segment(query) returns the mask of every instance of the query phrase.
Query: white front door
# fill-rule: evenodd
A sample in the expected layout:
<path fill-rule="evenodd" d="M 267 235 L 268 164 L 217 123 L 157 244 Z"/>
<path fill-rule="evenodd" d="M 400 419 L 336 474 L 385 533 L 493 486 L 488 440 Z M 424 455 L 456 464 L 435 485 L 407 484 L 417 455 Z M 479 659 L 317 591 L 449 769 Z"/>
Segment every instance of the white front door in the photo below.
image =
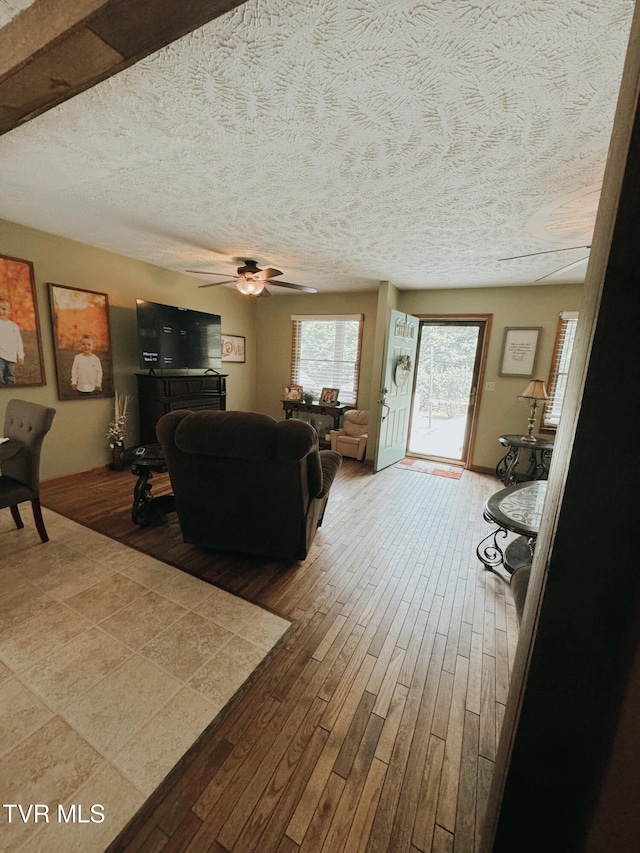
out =
<path fill-rule="evenodd" d="M 385 345 L 384 376 L 380 396 L 378 439 L 375 458 L 374 470 L 378 471 L 401 460 L 405 456 L 409 429 L 419 324 L 418 319 L 411 315 L 391 309 Z"/>

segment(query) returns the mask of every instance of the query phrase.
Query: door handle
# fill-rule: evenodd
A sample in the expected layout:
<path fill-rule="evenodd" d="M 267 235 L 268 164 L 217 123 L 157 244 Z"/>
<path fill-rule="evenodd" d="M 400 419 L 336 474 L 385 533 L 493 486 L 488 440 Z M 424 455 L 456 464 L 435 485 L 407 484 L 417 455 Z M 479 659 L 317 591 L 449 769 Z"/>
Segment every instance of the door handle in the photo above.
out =
<path fill-rule="evenodd" d="M 380 392 L 381 396 L 377 401 L 382 407 L 387 409 L 387 413 L 382 415 L 381 422 L 383 422 L 386 418 L 390 409 L 389 405 L 385 402 L 388 391 L 388 387 L 383 387 Z"/>

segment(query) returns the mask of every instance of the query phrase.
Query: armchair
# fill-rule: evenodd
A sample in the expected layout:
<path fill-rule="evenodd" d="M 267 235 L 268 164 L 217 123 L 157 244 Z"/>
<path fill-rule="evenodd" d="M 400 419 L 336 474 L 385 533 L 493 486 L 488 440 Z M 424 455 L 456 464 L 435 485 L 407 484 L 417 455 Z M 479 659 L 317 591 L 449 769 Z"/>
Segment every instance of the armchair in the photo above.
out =
<path fill-rule="evenodd" d="M 178 410 L 164 415 L 157 423 L 157 437 L 163 449 L 175 497 L 176 509 L 184 541 L 204 548 L 222 551 L 237 551 L 280 559 L 294 560 L 306 558 L 317 529 L 321 525 L 331 486 L 342 461 L 339 455 L 329 450 L 318 451 L 317 433 L 309 424 L 293 419 L 278 422 L 267 415 L 251 412 Z"/>
<path fill-rule="evenodd" d="M 4 424 L 4 437 L 9 440 L 0 444 L 0 508 L 9 508 L 13 519 L 18 529 L 25 527 L 19 512 L 18 504 L 27 501 L 31 502 L 35 525 L 42 542 L 47 542 L 49 538 L 44 525 L 39 499 L 40 487 L 39 468 L 42 442 L 52 423 L 55 413 L 55 409 L 13 398 L 7 405 Z"/>
<path fill-rule="evenodd" d="M 368 436 L 369 410 L 349 410 L 344 413 L 343 427 L 337 430 L 330 430 L 331 449 L 339 453 L 343 456 L 353 457 L 359 460 L 364 459 Z"/>

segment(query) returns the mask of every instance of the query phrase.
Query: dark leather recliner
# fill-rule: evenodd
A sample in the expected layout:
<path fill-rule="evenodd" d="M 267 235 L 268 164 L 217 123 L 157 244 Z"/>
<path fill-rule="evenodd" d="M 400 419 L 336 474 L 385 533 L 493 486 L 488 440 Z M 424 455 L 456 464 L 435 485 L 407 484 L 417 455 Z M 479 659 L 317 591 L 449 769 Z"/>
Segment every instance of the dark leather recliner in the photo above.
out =
<path fill-rule="evenodd" d="M 318 451 L 317 433 L 309 424 L 293 419 L 278 421 L 266 415 L 254 412 L 177 410 L 161 417 L 156 428 L 158 439 L 164 450 L 184 541 L 207 549 L 241 552 L 287 560 L 305 559 L 322 520 L 331 486 L 343 458 L 331 450 Z"/>

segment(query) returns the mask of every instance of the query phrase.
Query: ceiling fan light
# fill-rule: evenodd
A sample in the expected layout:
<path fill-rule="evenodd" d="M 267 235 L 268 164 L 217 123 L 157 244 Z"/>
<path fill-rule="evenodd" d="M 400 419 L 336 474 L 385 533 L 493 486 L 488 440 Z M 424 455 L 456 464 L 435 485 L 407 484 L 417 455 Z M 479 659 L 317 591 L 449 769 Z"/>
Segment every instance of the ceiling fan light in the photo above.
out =
<path fill-rule="evenodd" d="M 241 278 L 236 283 L 237 288 L 243 295 L 256 297 L 260 295 L 264 289 L 266 283 L 261 281 L 250 278 Z"/>

